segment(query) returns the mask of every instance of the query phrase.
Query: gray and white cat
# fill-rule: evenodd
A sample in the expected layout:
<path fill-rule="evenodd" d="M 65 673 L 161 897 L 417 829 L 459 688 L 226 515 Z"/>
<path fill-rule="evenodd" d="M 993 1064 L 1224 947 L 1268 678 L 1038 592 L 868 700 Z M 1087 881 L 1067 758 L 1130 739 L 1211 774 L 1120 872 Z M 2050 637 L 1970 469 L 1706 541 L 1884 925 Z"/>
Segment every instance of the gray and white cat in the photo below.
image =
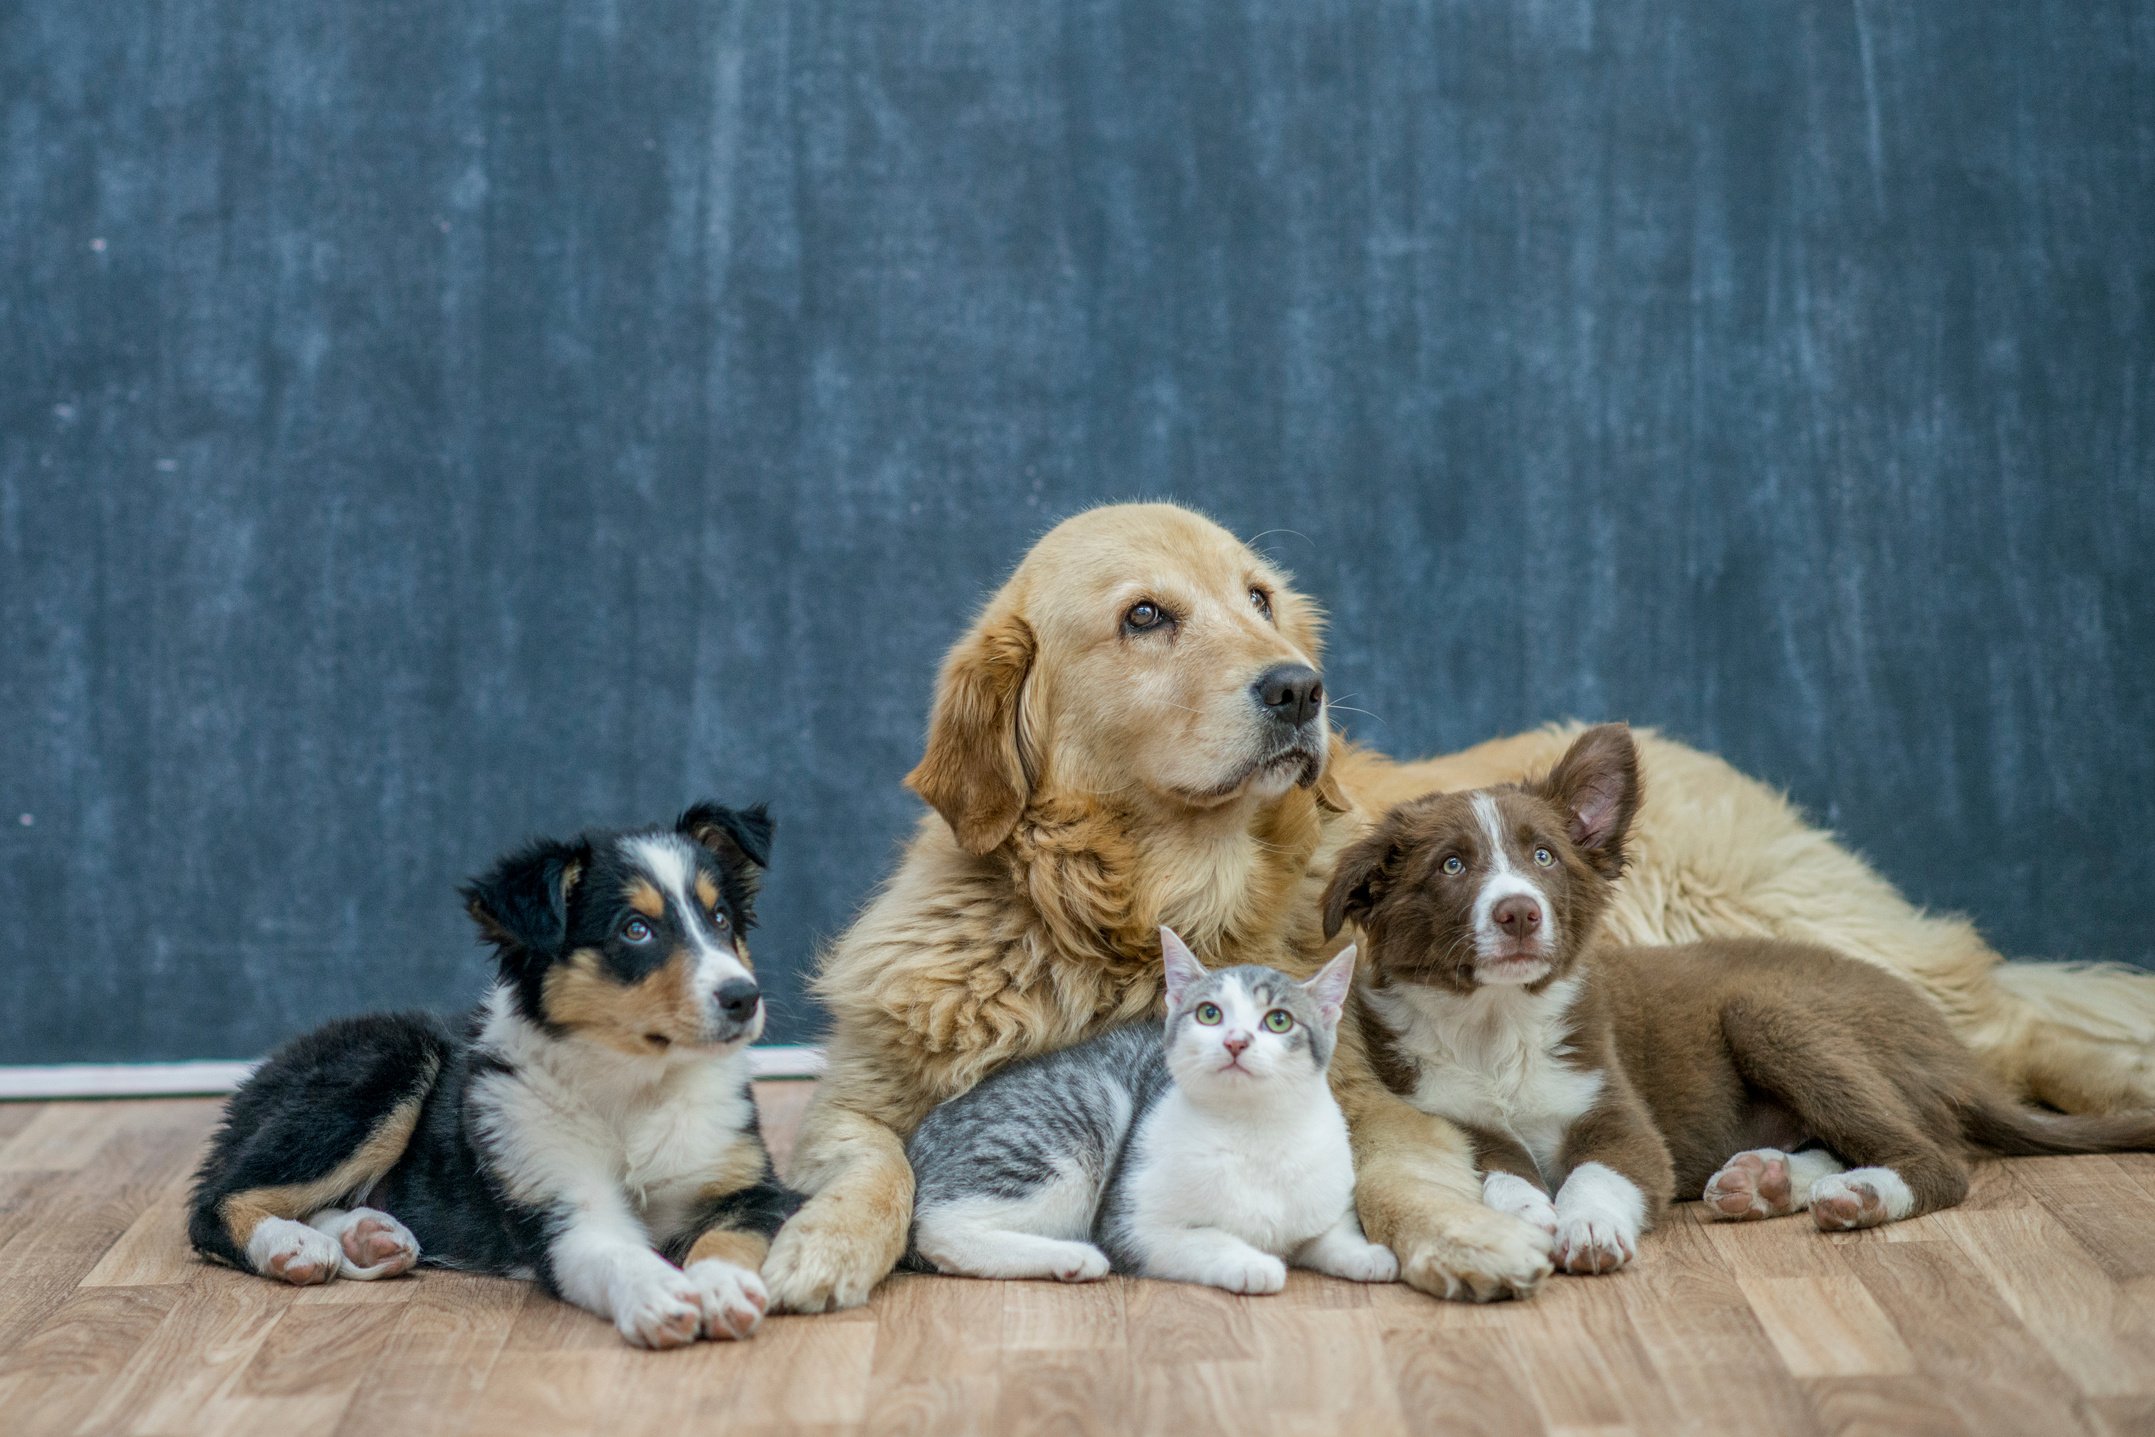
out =
<path fill-rule="evenodd" d="M 910 1266 L 970 1276 L 1086 1281 L 1117 1271 L 1259 1294 L 1283 1287 L 1287 1262 L 1358 1281 L 1390 1281 L 1398 1275 L 1394 1254 L 1364 1237 L 1352 1205 L 1353 1170 L 1346 1126 L 1325 1075 L 1355 963 L 1351 947 L 1305 984 L 1273 969 L 1246 965 L 1209 973 L 1172 931 L 1162 928 L 1168 1011 L 1166 1025 L 1131 1024 L 1071 1048 L 1014 1063 L 928 1115 L 907 1145 L 917 1187 Z"/>

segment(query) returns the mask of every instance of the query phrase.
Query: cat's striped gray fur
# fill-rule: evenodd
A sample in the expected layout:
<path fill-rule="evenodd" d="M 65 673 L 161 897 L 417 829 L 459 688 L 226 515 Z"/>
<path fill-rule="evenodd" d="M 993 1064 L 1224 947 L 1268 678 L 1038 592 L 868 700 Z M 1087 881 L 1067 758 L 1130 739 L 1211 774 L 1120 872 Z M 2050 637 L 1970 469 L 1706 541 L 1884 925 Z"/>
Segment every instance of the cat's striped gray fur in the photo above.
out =
<path fill-rule="evenodd" d="M 1116 1271 L 1200 1282 L 1246 1292 L 1276 1291 L 1284 1282 L 1285 1259 L 1358 1280 L 1389 1280 L 1397 1271 L 1390 1252 L 1363 1239 L 1352 1210 L 1352 1168 L 1344 1123 L 1326 1081 L 1340 1009 L 1354 969 L 1351 949 L 1306 984 L 1270 968 L 1245 966 L 1208 973 L 1171 931 L 1162 930 L 1169 1004 L 1166 1023 L 1126 1025 L 1075 1047 L 1013 1064 L 927 1116 L 907 1146 L 916 1177 L 916 1213 L 908 1266 L 986 1277 L 1088 1280 Z"/>

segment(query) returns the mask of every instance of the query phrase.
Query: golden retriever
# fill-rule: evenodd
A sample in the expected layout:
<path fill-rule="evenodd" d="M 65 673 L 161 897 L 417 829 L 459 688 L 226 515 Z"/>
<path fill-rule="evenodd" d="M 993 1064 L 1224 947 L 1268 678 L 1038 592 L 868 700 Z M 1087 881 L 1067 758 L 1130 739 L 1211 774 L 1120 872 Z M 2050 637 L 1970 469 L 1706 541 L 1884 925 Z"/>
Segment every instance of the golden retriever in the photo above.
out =
<path fill-rule="evenodd" d="M 1098 508 L 1065 521 L 1037 543 L 944 661 L 923 759 L 906 781 L 931 805 L 890 882 L 825 954 L 816 986 L 833 1019 L 826 1077 L 800 1134 L 789 1177 L 813 1196 L 774 1243 L 763 1274 L 777 1305 L 799 1313 L 861 1304 L 906 1247 L 913 1188 L 902 1139 L 929 1109 L 1016 1057 L 1063 1046 L 1155 1010 L 1160 999 L 1159 927 L 1172 926 L 1211 964 L 1263 963 L 1306 975 L 1328 956 L 1317 902 L 1338 850 L 1373 816 L 1410 795 L 1512 780 L 1551 766 L 1574 731 L 1555 727 L 1421 763 L 1399 764 L 1331 736 L 1319 678 L 1321 615 L 1277 569 L 1209 520 L 1169 504 Z M 1959 1032 L 2024 1093 L 2075 1111 L 2155 1102 L 2155 974 L 2003 964 L 1964 921 L 1926 916 L 1775 793 L 1710 756 L 1646 733 L 1640 750 L 1651 800 L 1634 831 L 1635 858 L 1609 921 L 1620 942 L 1675 942 L 1711 935 L 1774 934 L 1826 944 L 1907 975 L 1935 998 Z M 1356 1141 L 1358 1206 L 1369 1235 L 1397 1252 L 1405 1281 L 1438 1295 L 1484 1299 L 1528 1293 L 1551 1268 L 1544 1233 L 1481 1205 L 1468 1146 L 1456 1129 L 1397 1100 L 1374 1077 L 1356 1034 L 1344 1028 L 1334 1079 Z"/>

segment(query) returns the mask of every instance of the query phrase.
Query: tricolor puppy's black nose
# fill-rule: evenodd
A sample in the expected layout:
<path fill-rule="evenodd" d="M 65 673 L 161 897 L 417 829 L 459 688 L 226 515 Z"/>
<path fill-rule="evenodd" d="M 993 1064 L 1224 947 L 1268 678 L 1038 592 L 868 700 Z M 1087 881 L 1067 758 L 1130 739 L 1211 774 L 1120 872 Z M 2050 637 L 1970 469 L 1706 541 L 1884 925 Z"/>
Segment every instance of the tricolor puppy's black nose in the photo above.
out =
<path fill-rule="evenodd" d="M 1266 671 L 1252 684 L 1252 691 L 1258 703 L 1277 721 L 1289 726 L 1299 726 L 1314 717 L 1322 707 L 1323 691 L 1320 675 L 1313 668 L 1302 664 L 1280 664 Z"/>
<path fill-rule="evenodd" d="M 716 990 L 715 999 L 722 1012 L 730 1019 L 743 1022 L 753 1015 L 760 1000 L 760 989 L 753 980 L 743 978 L 729 979 Z"/>

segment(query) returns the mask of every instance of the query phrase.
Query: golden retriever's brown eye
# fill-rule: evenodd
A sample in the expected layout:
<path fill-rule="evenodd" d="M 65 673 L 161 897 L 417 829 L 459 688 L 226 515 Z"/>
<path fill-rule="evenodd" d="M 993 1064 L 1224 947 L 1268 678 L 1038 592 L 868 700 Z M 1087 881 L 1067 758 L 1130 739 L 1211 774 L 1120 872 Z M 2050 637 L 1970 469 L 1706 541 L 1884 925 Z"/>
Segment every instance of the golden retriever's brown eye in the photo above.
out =
<path fill-rule="evenodd" d="M 1123 622 L 1126 631 L 1135 633 L 1150 631 L 1160 626 L 1166 619 L 1166 614 L 1158 605 L 1150 601 L 1142 601 L 1132 606 L 1126 613 Z"/>
<path fill-rule="evenodd" d="M 1268 620 L 1273 619 L 1273 609 L 1270 597 L 1263 588 L 1253 587 L 1249 591 L 1249 598 L 1255 608 Z"/>

